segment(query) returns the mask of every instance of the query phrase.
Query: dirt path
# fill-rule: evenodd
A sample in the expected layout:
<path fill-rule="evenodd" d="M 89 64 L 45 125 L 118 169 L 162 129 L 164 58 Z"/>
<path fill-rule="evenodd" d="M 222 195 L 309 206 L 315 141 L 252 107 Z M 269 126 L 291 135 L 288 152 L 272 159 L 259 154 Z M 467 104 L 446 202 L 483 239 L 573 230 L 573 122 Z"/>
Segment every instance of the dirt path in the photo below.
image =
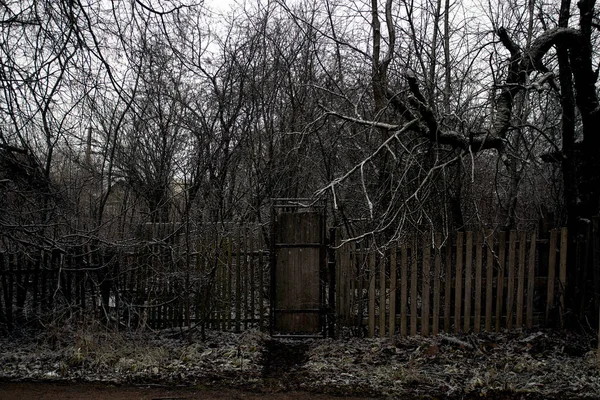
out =
<path fill-rule="evenodd" d="M 16 383 L 0 382 L 0 400 L 125 400 L 189 400 L 230 399 L 245 399 L 290 400 L 309 399 L 326 400 L 341 399 L 338 397 L 302 392 L 270 393 L 256 393 L 230 389 L 182 388 L 159 388 L 116 386 L 97 384 L 71 383 L 23 382 Z M 367 400 L 368 398 L 357 398 L 353 400 Z"/>

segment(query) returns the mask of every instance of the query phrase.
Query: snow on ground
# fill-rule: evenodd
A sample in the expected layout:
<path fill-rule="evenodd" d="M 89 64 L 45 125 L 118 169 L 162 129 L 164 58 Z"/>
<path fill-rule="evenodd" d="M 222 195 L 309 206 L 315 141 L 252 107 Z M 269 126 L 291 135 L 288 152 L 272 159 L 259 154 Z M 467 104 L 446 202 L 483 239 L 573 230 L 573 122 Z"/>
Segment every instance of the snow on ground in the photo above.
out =
<path fill-rule="evenodd" d="M 115 384 L 146 384 L 221 387 L 233 387 L 262 392 L 274 392 L 295 390 L 341 395 L 423 398 L 437 397 L 452 398 L 600 398 L 600 369 L 596 361 L 593 338 L 564 332 L 535 331 L 454 336 L 416 337 L 385 339 L 366 339 L 362 338 L 297 340 L 274 339 L 266 334 L 253 330 L 238 334 L 209 331 L 204 341 L 197 333 L 182 333 L 176 330 L 126 334 L 64 328 L 29 339 L 0 338 L 0 380 L 33 380 L 99 382 Z"/>

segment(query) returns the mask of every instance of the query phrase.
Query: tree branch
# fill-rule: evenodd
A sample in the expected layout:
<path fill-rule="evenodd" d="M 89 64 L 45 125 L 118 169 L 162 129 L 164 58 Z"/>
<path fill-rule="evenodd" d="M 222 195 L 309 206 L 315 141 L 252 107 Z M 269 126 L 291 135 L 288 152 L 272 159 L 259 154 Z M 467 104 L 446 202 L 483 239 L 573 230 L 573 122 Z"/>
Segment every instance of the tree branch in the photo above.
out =
<path fill-rule="evenodd" d="M 415 119 L 406 124 L 400 129 L 396 131 L 386 140 L 373 152 L 358 164 L 348 171 L 342 176 L 335 179 L 326 186 L 318 190 L 315 194 L 316 198 L 320 196 L 329 189 L 334 190 L 336 185 L 344 181 L 351 175 L 356 171 L 363 168 L 363 166 L 367 163 L 382 151 L 382 150 L 389 149 L 389 143 L 397 139 L 398 135 L 406 132 L 411 130 L 419 121 Z M 338 116 L 343 117 L 339 113 Z M 386 125 L 391 126 L 393 125 L 383 124 Z"/>

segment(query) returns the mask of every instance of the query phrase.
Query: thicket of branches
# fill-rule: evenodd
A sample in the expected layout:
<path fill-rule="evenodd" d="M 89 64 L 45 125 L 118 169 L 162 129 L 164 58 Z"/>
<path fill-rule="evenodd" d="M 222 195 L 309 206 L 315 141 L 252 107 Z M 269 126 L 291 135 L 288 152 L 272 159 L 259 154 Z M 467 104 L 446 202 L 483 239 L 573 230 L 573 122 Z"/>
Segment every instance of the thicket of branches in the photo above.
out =
<path fill-rule="evenodd" d="M 17 243 L 49 248 L 90 240 L 108 243 L 134 240 L 143 224 L 165 222 L 191 226 L 229 222 L 267 224 L 271 198 L 328 197 L 331 225 L 344 226 L 348 237 L 377 234 L 383 244 L 409 231 L 426 228 L 450 234 L 458 229 L 535 227 L 540 218 L 555 215 L 555 224 L 568 224 L 574 233 L 597 213 L 600 195 L 598 150 L 600 107 L 597 97 L 597 12 L 594 1 L 472 1 L 377 1 L 315 0 L 250 2 L 233 6 L 228 13 L 216 13 L 203 4 L 178 0 L 154 2 L 139 0 L 111 2 L 13 0 L 0 5 L 0 225 L 4 247 Z"/>

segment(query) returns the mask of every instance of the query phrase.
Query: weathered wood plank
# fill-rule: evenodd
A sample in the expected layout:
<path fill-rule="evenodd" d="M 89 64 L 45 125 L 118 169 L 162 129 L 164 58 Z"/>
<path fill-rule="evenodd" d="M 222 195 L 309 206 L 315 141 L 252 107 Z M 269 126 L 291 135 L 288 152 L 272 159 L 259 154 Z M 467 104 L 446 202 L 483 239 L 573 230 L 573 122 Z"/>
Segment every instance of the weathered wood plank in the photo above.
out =
<path fill-rule="evenodd" d="M 242 228 L 238 227 L 236 234 L 237 234 L 236 243 L 236 252 L 235 275 L 235 332 L 241 332 L 241 295 L 242 291 L 241 280 L 241 276 L 242 272 L 241 268 L 242 256 L 241 258 L 242 250 L 242 237 L 241 232 Z"/>
<path fill-rule="evenodd" d="M 506 232 L 500 232 L 498 242 L 498 265 L 497 284 L 496 307 L 496 315 L 495 328 L 496 332 L 500 332 L 501 319 L 503 315 L 503 306 L 504 282 L 505 268 L 506 246 Z"/>
<path fill-rule="evenodd" d="M 422 279 L 421 308 L 421 334 L 424 336 L 429 336 L 430 302 L 430 291 L 431 279 L 430 272 L 431 246 L 430 239 L 425 235 L 423 239 L 423 248 L 422 252 L 423 256 Z"/>
<path fill-rule="evenodd" d="M 450 237 L 449 237 L 445 247 L 445 279 L 444 310 L 444 331 L 449 333 L 451 328 L 451 305 L 452 283 L 452 247 L 450 243 Z"/>
<path fill-rule="evenodd" d="M 418 272 L 417 268 L 418 262 L 418 258 L 417 237 L 415 236 L 412 241 L 411 256 L 411 295 L 410 302 L 411 306 L 410 325 L 410 332 L 412 336 L 416 336 L 417 332 L 417 296 Z"/>
<path fill-rule="evenodd" d="M 357 278 L 357 266 L 356 243 L 352 242 L 349 249 L 350 255 L 348 260 L 349 264 L 347 267 L 349 281 L 348 285 L 349 293 L 347 300 L 347 309 L 349 313 L 349 317 L 353 325 L 357 325 L 356 317 L 358 313 L 355 313 L 356 300 Z"/>
<path fill-rule="evenodd" d="M 550 312 L 554 305 L 555 280 L 556 268 L 556 256 L 557 234 L 557 229 L 551 230 L 549 249 L 548 279 L 547 286 L 547 296 L 546 313 L 545 315 L 546 319 L 547 324 L 550 317 Z"/>
<path fill-rule="evenodd" d="M 441 242 L 442 240 L 441 233 L 435 233 L 435 249 L 434 272 L 434 276 L 433 291 L 434 295 L 433 302 L 433 310 L 432 333 L 433 335 L 437 335 L 439 332 L 440 308 L 440 285 L 441 263 Z"/>
<path fill-rule="evenodd" d="M 345 247 L 343 269 L 343 279 L 347 282 L 343 285 L 342 298 L 342 314 L 345 321 L 352 322 L 350 320 L 353 301 L 353 298 L 351 290 L 353 286 L 355 267 L 356 267 L 353 262 L 354 258 L 353 249 L 353 244 L 347 244 Z"/>
<path fill-rule="evenodd" d="M 564 328 L 563 316 L 565 312 L 565 298 L 566 286 L 567 282 L 566 280 L 567 256 L 568 234 L 568 228 L 564 226 L 561 230 L 560 260 L 559 263 L 559 283 L 560 296 L 559 301 L 560 307 L 559 311 L 560 325 L 560 329 Z M 597 269 L 599 264 L 594 263 Z M 593 252 L 595 250 L 592 245 Z"/>
<path fill-rule="evenodd" d="M 481 330 L 481 311 L 482 307 L 481 303 L 482 293 L 482 271 L 483 237 L 482 232 L 478 232 L 476 236 L 476 251 L 475 264 L 476 268 L 475 273 L 475 286 L 474 315 L 474 326 L 473 328 L 475 333 L 479 333 Z"/>
<path fill-rule="evenodd" d="M 473 232 L 469 231 L 466 234 L 466 246 L 465 269 L 465 281 L 464 304 L 464 332 L 469 332 L 471 323 L 471 316 L 472 286 L 472 264 L 473 236 Z"/>
<path fill-rule="evenodd" d="M 255 301 L 255 293 L 256 289 L 255 284 L 255 275 L 256 269 L 254 253 L 255 245 L 255 237 L 253 233 L 250 238 L 249 268 L 250 268 L 249 274 L 250 280 L 249 284 L 250 288 L 249 312 L 250 322 L 251 326 L 256 327 Z"/>
<path fill-rule="evenodd" d="M 494 260 L 493 256 L 494 242 L 493 230 L 488 230 L 486 234 L 487 253 L 486 262 L 486 300 L 485 323 L 485 331 L 490 332 L 492 331 L 493 293 L 493 270 Z"/>
<path fill-rule="evenodd" d="M 380 283 L 379 288 L 379 337 L 385 337 L 386 323 L 386 272 L 385 257 L 381 257 L 379 265 L 379 279 Z"/>
<path fill-rule="evenodd" d="M 527 247 L 526 240 L 526 232 L 521 232 L 519 242 L 519 261 L 517 279 L 517 289 L 516 312 L 516 328 L 522 328 L 523 324 L 524 293 L 525 287 L 524 283 L 525 277 L 526 248 Z"/>
<path fill-rule="evenodd" d="M 397 264 L 396 266 L 397 247 L 395 244 L 390 251 L 390 287 L 389 310 L 389 336 L 393 338 L 395 334 L 396 312 L 396 299 L 397 277 Z"/>
<path fill-rule="evenodd" d="M 322 262 L 322 253 L 320 247 L 312 246 L 307 247 L 301 244 L 310 243 L 321 243 L 323 232 L 321 223 L 322 214 L 314 212 L 303 213 L 284 213 L 279 216 L 280 226 L 276 244 L 299 244 L 299 246 L 276 246 L 276 285 L 275 298 L 277 306 L 273 311 L 275 315 L 275 330 L 281 333 L 304 334 L 314 334 L 319 332 L 321 327 L 319 311 L 321 303 L 321 297 L 320 274 Z"/>
<path fill-rule="evenodd" d="M 338 248 L 335 258 L 336 265 L 335 266 L 335 279 L 336 277 L 335 286 L 336 294 L 335 303 L 335 310 L 336 320 L 338 327 L 338 333 L 339 331 L 339 326 L 345 323 L 344 319 L 343 304 L 343 287 L 346 283 L 348 279 L 345 279 L 344 266 L 346 259 L 346 246 L 339 248 L 339 230 L 335 236 L 336 242 L 331 244 L 335 247 L 333 248 Z"/>
<path fill-rule="evenodd" d="M 244 329 L 247 330 L 249 321 L 249 277 L 249 271 L 250 267 L 249 256 L 249 249 L 251 238 L 251 236 L 247 226 L 244 232 L 244 246 L 243 263 L 242 284 L 243 306 L 243 311 Z"/>
<path fill-rule="evenodd" d="M 226 268 L 226 251 L 227 251 L 225 243 L 223 239 L 219 239 L 220 244 L 219 247 L 221 254 L 218 255 L 219 259 L 218 282 L 218 307 L 219 311 L 218 320 L 219 327 L 222 331 L 226 330 Z"/>
<path fill-rule="evenodd" d="M 516 231 L 512 230 L 509 237 L 509 251 L 508 270 L 507 293 L 506 313 L 507 325 L 507 329 L 512 329 L 513 322 L 514 302 L 514 287 L 515 273 L 516 251 Z"/>
<path fill-rule="evenodd" d="M 364 296 L 363 292 L 365 289 L 364 285 L 365 279 L 365 271 L 367 271 L 367 256 L 365 252 L 361 248 L 361 252 L 356 252 L 357 261 L 359 265 L 359 269 L 357 271 L 356 278 L 357 298 L 356 298 L 358 322 L 362 328 L 364 314 Z"/>
<path fill-rule="evenodd" d="M 259 330 L 262 331 L 265 329 L 264 302 L 265 301 L 264 294 L 265 285 L 264 282 L 264 256 L 263 249 L 262 236 L 259 231 L 259 248 L 260 248 L 258 257 L 258 299 L 259 305 L 258 309 L 259 315 Z M 231 274 L 229 274 L 229 283 Z M 229 299 L 232 297 L 229 293 Z M 228 325 L 230 326 L 230 322 Z"/>
<path fill-rule="evenodd" d="M 404 241 L 401 246 L 401 287 L 400 310 L 400 329 L 402 337 L 407 335 L 407 306 L 408 298 L 407 294 L 408 288 L 408 268 L 407 245 Z"/>
<path fill-rule="evenodd" d="M 374 337 L 375 333 L 375 292 L 376 284 L 375 279 L 376 275 L 375 272 L 376 265 L 375 252 L 371 251 L 368 257 L 369 281 L 369 288 L 368 294 L 369 298 L 368 311 L 368 334 L 370 338 Z"/>
<path fill-rule="evenodd" d="M 463 250 L 464 232 L 457 232 L 456 249 L 456 263 L 455 286 L 455 305 L 454 316 L 455 320 L 454 322 L 455 332 L 461 332 L 461 317 L 462 295 L 462 280 L 463 258 Z"/>
<path fill-rule="evenodd" d="M 530 238 L 529 259 L 528 265 L 527 292 L 527 300 L 526 323 L 526 327 L 530 329 L 533 327 L 534 302 L 535 274 L 536 248 L 536 233 L 537 232 L 533 231 Z"/>

